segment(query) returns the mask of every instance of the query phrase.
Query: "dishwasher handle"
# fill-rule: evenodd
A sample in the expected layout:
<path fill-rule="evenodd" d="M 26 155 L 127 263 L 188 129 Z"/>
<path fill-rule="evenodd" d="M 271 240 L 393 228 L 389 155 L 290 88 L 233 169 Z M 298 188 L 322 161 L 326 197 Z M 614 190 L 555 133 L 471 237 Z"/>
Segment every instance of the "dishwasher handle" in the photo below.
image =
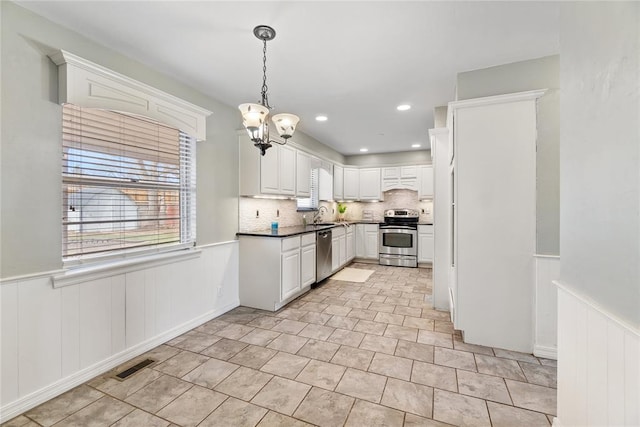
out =
<path fill-rule="evenodd" d="M 327 237 L 331 238 L 332 234 L 331 230 L 327 230 L 329 231 L 322 231 L 318 232 L 318 237 L 323 238 L 327 238 Z"/>

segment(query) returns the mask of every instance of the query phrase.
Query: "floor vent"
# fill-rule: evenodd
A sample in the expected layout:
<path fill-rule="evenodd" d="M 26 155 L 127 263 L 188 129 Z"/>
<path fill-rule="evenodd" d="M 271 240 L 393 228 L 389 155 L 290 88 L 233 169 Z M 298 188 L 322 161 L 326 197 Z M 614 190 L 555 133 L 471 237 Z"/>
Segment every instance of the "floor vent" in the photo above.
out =
<path fill-rule="evenodd" d="M 155 363 L 156 361 L 152 359 L 145 359 L 137 364 L 115 375 L 116 378 L 120 380 L 124 380 L 135 373 L 149 365 Z"/>

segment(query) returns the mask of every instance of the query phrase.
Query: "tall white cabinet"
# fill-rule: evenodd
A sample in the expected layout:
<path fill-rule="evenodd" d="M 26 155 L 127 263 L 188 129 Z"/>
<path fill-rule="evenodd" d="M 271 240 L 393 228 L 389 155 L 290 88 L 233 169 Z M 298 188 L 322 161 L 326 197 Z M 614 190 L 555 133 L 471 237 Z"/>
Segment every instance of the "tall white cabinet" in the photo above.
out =
<path fill-rule="evenodd" d="M 533 351 L 534 261 L 536 229 L 536 102 L 545 91 L 532 91 L 520 93 L 454 102 L 449 104 L 453 119 L 453 197 L 450 212 L 453 216 L 452 256 L 453 276 L 452 286 L 454 321 L 456 328 L 462 330 L 465 342 L 526 352 Z"/>

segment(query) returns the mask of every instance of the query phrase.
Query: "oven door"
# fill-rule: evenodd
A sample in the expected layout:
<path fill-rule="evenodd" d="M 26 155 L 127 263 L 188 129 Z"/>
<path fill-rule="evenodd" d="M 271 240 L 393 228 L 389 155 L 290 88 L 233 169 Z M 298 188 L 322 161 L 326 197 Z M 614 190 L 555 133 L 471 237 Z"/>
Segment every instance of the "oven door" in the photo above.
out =
<path fill-rule="evenodd" d="M 403 226 L 382 226 L 381 224 L 379 231 L 379 254 L 417 256 L 417 230 L 411 227 Z"/>

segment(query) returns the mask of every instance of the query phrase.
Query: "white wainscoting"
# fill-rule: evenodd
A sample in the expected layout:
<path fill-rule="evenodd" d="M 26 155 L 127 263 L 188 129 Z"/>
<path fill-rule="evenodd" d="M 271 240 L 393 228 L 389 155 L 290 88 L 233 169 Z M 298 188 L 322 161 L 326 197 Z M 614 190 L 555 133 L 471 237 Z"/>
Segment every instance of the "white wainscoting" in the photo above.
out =
<path fill-rule="evenodd" d="M 213 318 L 239 305 L 238 252 L 237 240 L 203 247 L 198 257 L 128 272 L 116 271 L 113 276 L 96 279 L 87 278 L 86 282 L 59 288 L 53 288 L 50 274 L 39 277 L 3 281 L 0 287 L 1 356 L 0 423 L 5 421 Z"/>
<path fill-rule="evenodd" d="M 640 331 L 617 319 L 588 298 L 582 296 L 567 284 L 556 282 L 558 292 L 558 416 L 553 426 L 640 426 Z"/>
<path fill-rule="evenodd" d="M 556 287 L 553 281 L 559 279 L 560 269 L 560 257 L 558 256 L 535 254 L 535 272 L 536 276 L 535 285 L 535 309 L 534 313 L 535 317 L 534 348 L 533 352 L 536 356 L 553 359 L 557 359 L 557 292 Z"/>

